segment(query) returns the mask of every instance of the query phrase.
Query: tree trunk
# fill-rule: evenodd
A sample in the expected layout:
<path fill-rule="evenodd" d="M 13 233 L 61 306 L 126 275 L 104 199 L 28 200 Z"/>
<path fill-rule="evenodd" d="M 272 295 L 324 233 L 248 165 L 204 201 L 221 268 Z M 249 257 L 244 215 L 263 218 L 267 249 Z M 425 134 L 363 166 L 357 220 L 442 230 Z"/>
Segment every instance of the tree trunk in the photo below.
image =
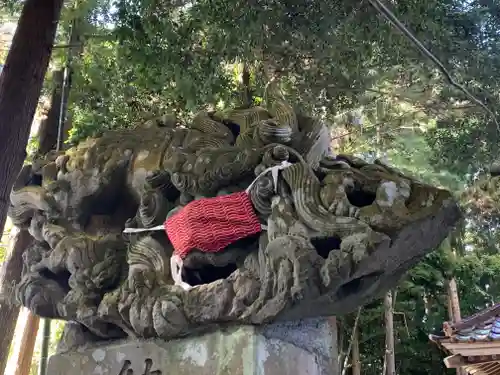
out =
<path fill-rule="evenodd" d="M 341 375 L 345 375 L 347 374 L 348 364 L 348 359 L 351 358 L 351 352 L 354 341 L 354 336 L 355 332 L 357 332 L 361 313 L 362 309 L 362 307 L 358 308 L 358 309 L 356 317 L 354 323 L 351 336 L 349 342 L 348 348 L 343 361 Z"/>
<path fill-rule="evenodd" d="M 361 364 L 360 360 L 359 341 L 359 328 L 354 326 L 353 331 L 352 356 L 352 375 L 361 375 Z"/>
<path fill-rule="evenodd" d="M 22 255 L 25 249 L 31 244 L 32 238 L 27 230 L 23 230 L 13 229 L 13 234 L 11 238 L 7 259 L 3 265 L 3 269 L 0 278 L 0 284 L 2 287 L 2 294 L 6 295 L 10 294 L 11 283 L 16 283 L 20 281 L 22 266 Z M 10 305 L 7 301 L 1 301 L 0 306 L 0 374 L 4 373 L 8 358 L 9 350 L 15 330 L 19 312 L 19 307 Z"/>
<path fill-rule="evenodd" d="M 243 108 L 249 108 L 252 106 L 253 100 L 251 87 L 250 80 L 251 77 L 249 68 L 248 63 L 244 62 L 243 65 L 241 81 L 241 103 Z"/>
<path fill-rule="evenodd" d="M 63 88 L 64 74 L 64 70 L 57 70 L 52 72 L 52 76 L 53 88 L 51 96 L 50 106 L 47 112 L 47 117 L 41 121 L 38 133 L 39 142 L 38 143 L 38 148 L 36 152 L 36 156 L 42 156 L 46 154 L 50 151 L 56 149 L 58 138 L 58 128 Z"/>
<path fill-rule="evenodd" d="M 19 351 L 15 370 L 14 375 L 30 375 L 33 354 L 37 336 L 40 321 L 39 317 L 35 315 L 28 311 L 27 314 L 26 323 L 24 328 Z"/>
<path fill-rule="evenodd" d="M 449 307 L 450 311 L 449 312 L 449 316 L 453 323 L 457 323 L 457 322 L 461 321 L 461 315 L 459 299 L 457 286 L 456 281 L 454 277 L 448 280 L 448 287 Z"/>
<path fill-rule="evenodd" d="M 448 309 L 449 319 L 452 323 L 456 323 L 461 321 L 461 316 L 458 292 L 456 281 L 454 277 L 448 280 L 447 286 L 448 298 Z M 464 375 L 466 374 L 465 370 L 461 368 L 456 368 L 456 375 Z"/>
<path fill-rule="evenodd" d="M 446 286 L 447 290 L 448 304 L 448 310 L 449 320 L 451 324 L 461 321 L 461 316 L 459 299 L 457 285 L 456 280 L 452 275 L 447 281 Z M 443 241 L 442 246 L 445 251 L 450 252 L 452 258 L 455 259 L 457 256 L 455 249 L 453 248 L 457 246 L 457 233 L 453 233 Z M 463 375 L 467 372 L 461 368 L 457 368 L 456 373 L 458 375 Z"/>
<path fill-rule="evenodd" d="M 68 50 L 67 58 L 65 67 L 63 70 L 63 77 L 62 94 L 58 109 L 59 113 L 58 118 L 58 136 L 56 148 L 57 151 L 62 150 L 64 148 L 63 144 L 68 135 L 63 133 L 65 133 L 67 121 L 67 116 L 68 101 L 72 82 L 73 70 L 73 59 L 83 52 L 82 30 L 85 17 L 81 14 L 80 18 L 73 19 L 69 43 L 70 47 Z"/>
<path fill-rule="evenodd" d="M 26 156 L 26 148 L 33 119 L 51 54 L 57 26 L 61 11 L 63 0 L 27 0 L 24 5 L 6 62 L 0 77 L 0 142 L 0 176 L 1 180 L 0 189 L 0 228 L 4 228 L 11 189 Z"/>
<path fill-rule="evenodd" d="M 394 333 L 393 310 L 393 302 L 392 293 L 390 290 L 385 296 L 384 300 L 385 316 L 386 339 L 385 362 L 386 366 L 385 367 L 386 371 L 384 375 L 396 375 L 395 362 L 395 356 Z"/>

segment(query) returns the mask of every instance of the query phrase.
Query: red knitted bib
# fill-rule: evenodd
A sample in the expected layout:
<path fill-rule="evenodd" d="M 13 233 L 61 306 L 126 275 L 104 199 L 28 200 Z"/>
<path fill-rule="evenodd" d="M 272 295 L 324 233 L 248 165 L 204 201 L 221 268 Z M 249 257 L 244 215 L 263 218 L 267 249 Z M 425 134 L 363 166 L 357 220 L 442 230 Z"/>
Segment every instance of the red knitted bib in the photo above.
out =
<path fill-rule="evenodd" d="M 190 202 L 178 212 L 167 219 L 164 224 L 165 231 L 174 248 L 174 253 L 183 259 L 191 249 L 196 249 L 205 252 L 217 252 L 240 239 L 261 232 L 261 225 L 252 205 L 251 201 L 246 191 L 212 198 L 204 198 Z"/>

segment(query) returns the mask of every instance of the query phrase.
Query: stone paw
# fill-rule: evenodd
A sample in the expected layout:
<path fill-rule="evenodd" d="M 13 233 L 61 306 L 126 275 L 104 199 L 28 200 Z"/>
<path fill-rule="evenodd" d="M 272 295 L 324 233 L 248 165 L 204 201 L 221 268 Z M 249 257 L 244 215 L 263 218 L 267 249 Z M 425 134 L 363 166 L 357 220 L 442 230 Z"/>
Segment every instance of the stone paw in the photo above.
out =
<path fill-rule="evenodd" d="M 344 256 L 344 260 L 346 258 L 355 264 L 359 263 L 360 261 L 368 255 L 367 246 L 368 235 L 365 233 L 359 233 L 347 237 L 343 239 L 341 245 L 341 251 Z"/>
<path fill-rule="evenodd" d="M 129 270 L 128 283 L 129 290 L 133 293 L 139 293 L 146 290 L 151 290 L 154 286 L 155 282 L 154 281 L 154 273 L 148 270 L 138 269 L 133 269 L 133 268 Z"/>

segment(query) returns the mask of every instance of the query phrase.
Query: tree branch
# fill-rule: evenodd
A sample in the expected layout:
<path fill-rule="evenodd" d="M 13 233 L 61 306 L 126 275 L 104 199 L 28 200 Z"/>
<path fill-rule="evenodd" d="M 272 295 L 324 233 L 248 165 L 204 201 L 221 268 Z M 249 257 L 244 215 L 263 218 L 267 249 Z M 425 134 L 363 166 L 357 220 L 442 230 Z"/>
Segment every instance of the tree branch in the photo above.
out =
<path fill-rule="evenodd" d="M 363 307 L 359 307 L 358 310 L 354 324 L 352 333 L 351 335 L 349 344 L 343 364 L 342 371 L 341 375 L 345 375 L 347 370 L 347 363 L 351 353 L 354 336 L 358 326 L 360 315 Z"/>

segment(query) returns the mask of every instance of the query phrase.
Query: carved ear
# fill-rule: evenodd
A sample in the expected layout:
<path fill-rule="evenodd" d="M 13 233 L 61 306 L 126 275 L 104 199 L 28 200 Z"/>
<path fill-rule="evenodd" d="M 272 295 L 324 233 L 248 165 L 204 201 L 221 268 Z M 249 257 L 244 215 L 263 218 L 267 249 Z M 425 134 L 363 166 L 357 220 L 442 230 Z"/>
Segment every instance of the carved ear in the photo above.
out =
<path fill-rule="evenodd" d="M 12 190 L 10 196 L 11 204 L 16 207 L 24 207 L 27 209 L 39 210 L 50 213 L 54 212 L 58 212 L 58 207 L 56 202 L 53 196 L 45 189 L 40 186 L 26 186 L 17 190 L 15 189 Z"/>
<path fill-rule="evenodd" d="M 34 169 L 32 165 L 24 165 L 19 173 L 10 193 L 10 202 L 8 214 L 14 224 L 20 227 L 26 228 L 34 214 L 37 210 L 48 211 L 57 211 L 56 207 L 56 203 L 52 196 L 42 187 L 42 179 L 41 175 L 34 173 Z"/>

